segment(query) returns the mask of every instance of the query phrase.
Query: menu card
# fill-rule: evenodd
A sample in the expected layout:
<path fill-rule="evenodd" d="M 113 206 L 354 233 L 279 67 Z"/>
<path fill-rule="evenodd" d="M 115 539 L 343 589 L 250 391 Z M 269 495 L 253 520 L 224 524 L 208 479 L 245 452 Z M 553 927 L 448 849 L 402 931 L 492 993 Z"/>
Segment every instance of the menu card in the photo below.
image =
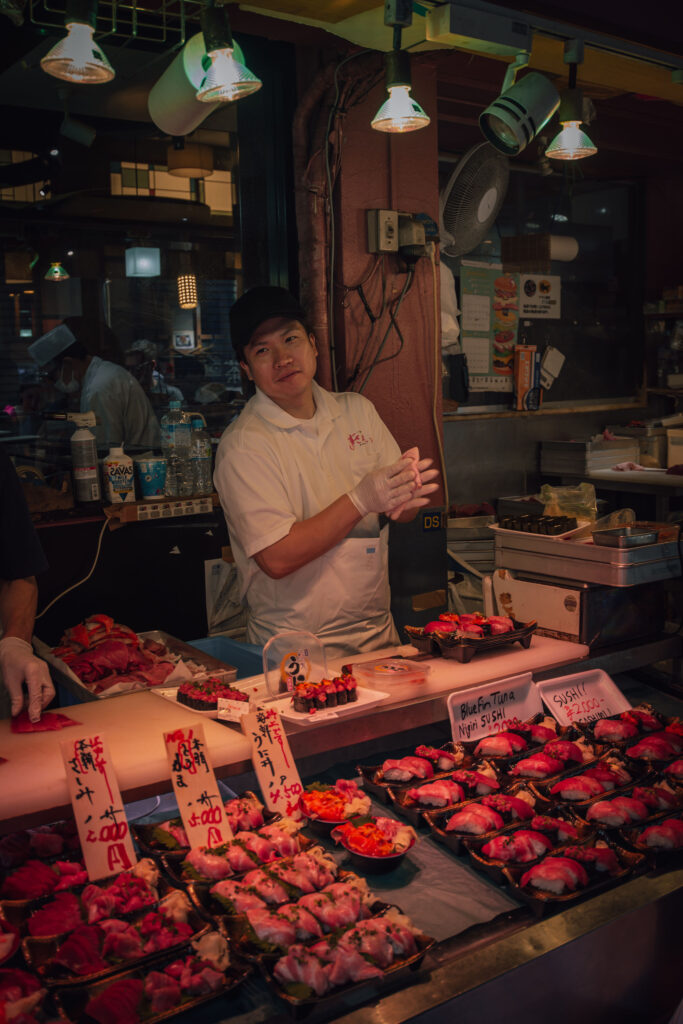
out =
<path fill-rule="evenodd" d="M 527 721 L 542 711 L 541 699 L 530 672 L 452 692 L 448 697 L 447 704 L 454 742 L 477 740 L 506 729 L 508 721 L 515 720 Z"/>
<path fill-rule="evenodd" d="M 181 816 L 191 847 L 216 847 L 232 839 L 233 834 L 224 810 L 223 804 L 210 760 L 201 722 L 190 727 L 177 729 L 163 734 L 164 738 L 174 791 Z"/>
<path fill-rule="evenodd" d="M 273 707 L 259 707 L 256 711 L 242 717 L 242 731 L 252 744 L 252 759 L 264 801 L 269 810 L 297 820 L 302 817 L 299 802 L 303 788 L 279 714 Z"/>

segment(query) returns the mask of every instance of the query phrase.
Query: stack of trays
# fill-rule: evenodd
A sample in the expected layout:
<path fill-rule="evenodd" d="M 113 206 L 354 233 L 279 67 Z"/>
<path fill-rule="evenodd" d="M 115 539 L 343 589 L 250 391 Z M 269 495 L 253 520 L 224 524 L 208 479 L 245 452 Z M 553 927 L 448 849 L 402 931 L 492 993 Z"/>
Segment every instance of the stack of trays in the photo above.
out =
<path fill-rule="evenodd" d="M 612 441 L 584 439 L 561 441 L 544 441 L 541 445 L 541 473 L 557 475 L 581 476 L 590 471 L 612 468 L 617 463 L 628 461 L 637 462 L 639 457 L 639 444 L 636 438 L 620 437 Z"/>
<path fill-rule="evenodd" d="M 495 522 L 495 516 L 480 515 L 471 517 L 449 517 L 447 527 L 447 541 L 449 554 L 458 564 L 471 567 L 482 574 L 488 574 L 494 570 L 494 542 L 488 527 Z"/>

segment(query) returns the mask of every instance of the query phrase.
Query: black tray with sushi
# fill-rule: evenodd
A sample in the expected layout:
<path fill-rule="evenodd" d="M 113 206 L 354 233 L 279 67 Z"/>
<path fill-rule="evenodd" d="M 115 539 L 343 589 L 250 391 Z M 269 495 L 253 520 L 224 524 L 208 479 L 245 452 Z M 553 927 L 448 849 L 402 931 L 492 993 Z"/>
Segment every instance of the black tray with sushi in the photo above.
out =
<path fill-rule="evenodd" d="M 518 643 L 525 649 L 529 647 L 537 625 L 535 621 L 523 623 L 513 619 L 513 629 L 505 633 L 481 637 L 450 637 L 444 634 L 425 634 L 420 627 L 404 626 L 404 631 L 410 643 L 423 653 L 455 660 L 467 664 L 476 654 L 485 653 Z"/>
<path fill-rule="evenodd" d="M 598 795 L 580 807 L 573 807 L 572 812 L 577 822 L 609 831 L 638 826 L 645 826 L 683 810 L 683 801 L 681 794 L 666 787 L 653 785 L 631 785 L 621 790 Z"/>
<path fill-rule="evenodd" d="M 540 752 L 546 743 L 558 740 L 574 739 L 581 734 L 573 727 L 559 726 L 552 720 L 539 713 L 528 721 L 524 722 L 514 719 L 505 722 L 500 732 L 492 733 L 477 740 L 464 741 L 462 745 L 466 753 L 475 758 L 484 758 L 502 767 L 520 758 Z"/>
<path fill-rule="evenodd" d="M 562 772 L 545 779 L 529 779 L 533 791 L 557 804 L 568 804 L 576 809 L 587 804 L 596 796 L 623 790 L 646 779 L 650 774 L 646 766 L 630 763 L 619 750 L 614 749 L 603 752 L 595 761 L 567 768 Z"/>
<path fill-rule="evenodd" d="M 652 823 L 642 823 L 637 826 L 621 829 L 617 834 L 623 844 L 644 855 L 648 864 L 660 870 L 670 870 L 683 864 L 683 812 L 675 815 L 667 815 Z"/>
<path fill-rule="evenodd" d="M 138 956 L 130 956 L 130 930 L 138 931 L 139 926 L 143 928 L 142 943 L 150 932 L 149 910 L 140 911 L 138 919 L 127 922 L 128 928 L 125 933 L 122 929 L 110 937 L 102 928 L 100 936 L 96 934 L 97 925 L 84 925 L 70 933 L 51 937 L 25 937 L 22 941 L 22 952 L 27 965 L 40 976 L 42 983 L 48 987 L 61 987 L 93 983 L 121 972 L 122 968 L 145 968 L 161 957 L 180 952 L 191 941 L 199 939 L 211 930 L 211 925 L 190 905 L 187 915 L 187 927 L 174 943 Z M 107 960 L 101 949 L 106 934 L 111 947 L 111 960 Z M 91 957 L 92 970 L 86 973 L 86 949 Z M 58 954 L 64 958 L 64 962 L 56 962 L 54 957 Z M 74 966 L 71 970 L 66 964 L 70 958 Z M 168 921 L 166 925 L 172 929 L 173 923 Z"/>
<path fill-rule="evenodd" d="M 680 724 L 679 720 L 660 714 L 650 703 L 642 703 L 634 707 L 615 715 L 588 722 L 577 723 L 578 727 L 588 736 L 598 742 L 621 748 L 630 747 L 649 735 L 660 733 L 670 725 L 676 730 Z"/>
<path fill-rule="evenodd" d="M 449 741 L 438 748 L 420 744 L 414 752 L 403 757 L 386 759 L 381 765 L 357 765 L 356 770 L 362 779 L 364 789 L 372 794 L 384 804 L 389 804 L 391 800 L 389 789 L 397 791 L 449 776 L 453 771 L 471 765 L 472 758 L 464 754 L 463 744 Z M 390 777 L 385 777 L 388 770 Z M 450 767 L 446 766 L 449 761 Z"/>
<path fill-rule="evenodd" d="M 466 801 L 500 791 L 500 784 L 498 778 L 473 768 L 458 769 L 442 777 L 429 780 L 413 787 L 405 787 L 398 789 L 389 786 L 388 791 L 396 811 L 409 820 L 417 828 L 429 823 L 426 817 L 427 813 L 454 811 Z M 427 800 L 421 799 L 414 793 L 426 788 L 428 792 Z"/>
<path fill-rule="evenodd" d="M 465 839 L 464 846 L 469 855 L 471 865 L 501 885 L 506 885 L 507 881 L 502 868 L 523 866 L 528 869 L 547 855 L 561 853 L 567 846 L 585 844 L 594 838 L 596 830 L 580 823 L 570 820 L 570 816 L 565 817 L 554 814 L 536 817 L 492 838 L 480 837 Z M 495 846 L 503 847 L 496 851 Z"/>
<path fill-rule="evenodd" d="M 517 754 L 505 763 L 503 778 L 509 782 L 521 781 L 537 784 L 537 789 L 551 785 L 568 773 L 577 770 L 583 770 L 594 764 L 605 751 L 604 747 L 590 743 L 574 727 L 570 727 L 564 737 L 559 737 L 546 743 L 539 750 L 525 751 Z"/>
<path fill-rule="evenodd" d="M 465 801 L 453 809 L 446 811 L 424 813 L 424 818 L 431 830 L 432 838 L 446 846 L 454 855 L 467 854 L 465 841 L 474 838 L 480 839 L 485 842 L 495 836 L 511 831 L 540 811 L 537 807 L 522 799 L 511 794 L 493 794 L 487 797 L 481 797 Z M 447 828 L 455 814 L 462 818 L 462 828 L 458 830 Z"/>
<path fill-rule="evenodd" d="M 358 941 L 350 941 L 349 950 L 344 949 L 344 937 L 364 926 L 381 927 L 382 914 L 331 937 L 330 942 L 323 940 L 330 951 L 330 956 L 336 958 L 337 966 L 321 967 L 319 956 L 312 952 L 320 943 L 314 944 L 310 949 L 298 946 L 290 951 L 291 957 L 282 957 L 273 963 L 261 961 L 261 970 L 269 986 L 275 995 L 286 1003 L 293 1016 L 298 1019 L 316 1009 L 325 1013 L 333 1011 L 336 1017 L 347 1009 L 355 1009 L 359 1004 L 378 999 L 414 980 L 426 954 L 435 944 L 435 939 L 412 929 L 412 949 L 404 955 L 395 952 L 392 943 L 386 942 L 384 951 L 375 947 L 374 960 Z M 285 981 L 280 966 L 282 961 L 295 968 L 297 980 Z M 378 966 L 377 959 L 384 954 L 394 958 L 384 966 Z M 355 969 L 363 974 L 362 980 L 352 980 Z M 345 979 L 338 984 L 333 983 L 340 977 Z M 396 908 L 390 907 L 387 916 Z"/>
<path fill-rule="evenodd" d="M 598 841 L 597 843 L 566 847 L 560 856 L 549 855 L 528 870 L 538 878 L 545 876 L 543 883 L 547 888 L 533 886 L 525 868 L 503 868 L 503 874 L 513 896 L 530 907 L 534 913 L 539 918 L 590 898 L 622 882 L 644 866 L 644 858 L 642 854 L 610 842 Z M 571 855 L 573 851 L 586 851 L 595 848 L 600 848 L 609 852 L 605 856 L 614 856 L 612 870 L 599 871 L 589 863 L 576 861 Z M 565 864 L 566 859 L 571 861 L 573 866 Z"/>
<path fill-rule="evenodd" d="M 217 881 L 224 879 L 238 879 L 253 869 L 265 867 L 272 861 L 281 860 L 291 855 L 284 855 L 275 849 L 275 857 L 268 853 L 269 860 L 261 860 L 254 851 L 246 851 L 239 839 L 214 849 L 196 849 L 189 852 L 184 860 L 162 856 L 161 861 L 164 871 L 177 886 L 185 887 L 191 882 L 206 885 L 213 885 Z M 233 867 L 223 852 L 228 845 L 239 848 L 240 857 L 245 866 L 240 868 Z M 306 851 L 315 843 L 299 831 L 296 835 L 297 852 Z M 216 871 L 215 875 L 201 873 L 204 865 L 207 871 Z M 194 858 L 194 865 L 186 863 L 190 856 Z M 222 867 L 218 862 L 224 862 Z"/>
<path fill-rule="evenodd" d="M 60 1016 L 73 1024 L 91 1024 L 94 1020 L 106 1018 L 92 1016 L 92 1001 L 97 1000 L 103 1011 L 111 1015 L 105 1019 L 113 1019 L 111 1007 L 115 1007 L 119 1018 L 147 1024 L 157 1024 L 181 1013 L 189 1012 L 216 998 L 232 995 L 252 972 L 252 966 L 237 960 L 222 971 L 213 968 L 199 980 L 200 966 L 189 944 L 180 956 L 176 953 L 157 960 L 146 968 L 139 967 L 121 971 L 118 975 L 101 981 L 54 990 L 54 997 Z M 175 976 L 180 971 L 172 966 L 182 961 L 191 964 L 196 973 L 190 972 L 190 989 L 181 990 Z M 193 982 L 196 989 L 205 989 L 200 994 L 192 991 Z"/>
<path fill-rule="evenodd" d="M 189 844 L 182 842 L 184 829 L 180 817 L 175 817 L 163 822 L 149 823 L 139 823 L 131 825 L 131 832 L 136 843 L 144 855 L 154 857 L 164 856 L 182 860 L 190 848 Z M 245 812 L 234 831 L 258 831 L 259 828 L 277 821 L 281 815 L 268 811 L 254 793 L 247 791 L 239 798 L 226 802 L 234 805 L 238 800 L 247 802 L 254 806 L 250 822 Z M 164 826 L 171 826 L 172 830 L 165 829 Z M 260 824 L 254 823 L 260 819 Z"/>

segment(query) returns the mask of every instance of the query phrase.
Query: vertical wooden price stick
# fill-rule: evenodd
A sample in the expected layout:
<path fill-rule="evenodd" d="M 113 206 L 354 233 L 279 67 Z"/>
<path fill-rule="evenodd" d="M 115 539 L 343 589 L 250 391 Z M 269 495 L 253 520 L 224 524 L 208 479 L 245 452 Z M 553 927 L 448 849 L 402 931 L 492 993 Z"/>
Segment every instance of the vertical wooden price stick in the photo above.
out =
<path fill-rule="evenodd" d="M 302 817 L 299 802 L 303 788 L 279 714 L 272 708 L 260 707 L 255 711 L 244 715 L 241 721 L 242 730 L 252 745 L 252 760 L 265 803 L 269 810 L 297 820 Z"/>
<path fill-rule="evenodd" d="M 181 816 L 191 847 L 216 847 L 231 840 L 233 834 L 224 811 L 223 803 L 210 760 L 201 723 L 192 726 L 164 733 L 164 737 L 173 786 Z"/>
<path fill-rule="evenodd" d="M 131 867 L 137 862 L 117 780 L 110 759 L 106 739 L 100 734 L 62 740 L 61 748 L 65 766 L 70 796 L 88 876 L 92 882 Z"/>

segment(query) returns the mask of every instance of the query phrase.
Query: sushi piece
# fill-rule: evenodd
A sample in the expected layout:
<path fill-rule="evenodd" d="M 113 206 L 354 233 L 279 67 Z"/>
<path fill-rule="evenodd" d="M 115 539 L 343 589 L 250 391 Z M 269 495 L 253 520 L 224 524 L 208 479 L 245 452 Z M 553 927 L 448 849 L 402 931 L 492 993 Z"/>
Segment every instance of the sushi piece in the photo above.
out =
<path fill-rule="evenodd" d="M 294 927 L 296 940 L 301 942 L 322 938 L 323 934 L 321 925 L 311 913 L 297 904 L 291 903 L 277 908 L 277 916 L 287 921 Z"/>
<path fill-rule="evenodd" d="M 597 721 L 593 729 L 593 735 L 596 740 L 601 740 L 609 742 L 621 742 L 632 738 L 638 735 L 638 729 L 636 724 L 631 721 L 624 719 L 614 719 L 604 718 Z"/>
<path fill-rule="evenodd" d="M 575 860 L 562 856 L 549 856 L 523 874 L 519 883 L 523 888 L 534 887 L 558 895 L 575 891 L 579 888 L 588 885 L 588 876 L 583 865 Z"/>
<path fill-rule="evenodd" d="M 318 997 L 325 995 L 331 987 L 331 983 L 323 961 L 313 952 L 302 945 L 297 944 L 290 948 L 288 954 L 278 960 L 273 969 L 274 977 L 284 986 L 292 984 L 303 985 Z"/>
<path fill-rule="evenodd" d="M 610 791 L 614 789 L 628 784 L 631 780 L 631 776 L 627 770 L 619 763 L 615 761 L 603 761 L 601 763 L 588 768 L 582 773 L 582 777 L 587 777 L 595 780 L 600 783 L 605 791 Z"/>
<path fill-rule="evenodd" d="M 398 760 L 388 759 L 381 765 L 381 774 L 386 782 L 405 782 L 414 779 L 427 779 L 433 776 L 434 770 L 430 761 L 425 758 L 413 756 L 407 756 Z"/>
<path fill-rule="evenodd" d="M 557 774 L 564 769 L 564 762 L 550 756 L 543 752 L 539 752 L 516 762 L 511 769 L 511 774 L 518 776 L 529 778 L 545 779 Z"/>
<path fill-rule="evenodd" d="M 301 823 L 288 818 L 260 828 L 258 833 L 260 837 L 265 838 L 274 848 L 281 857 L 287 857 L 295 855 L 300 850 L 300 841 L 296 833 L 301 827 Z"/>
<path fill-rule="evenodd" d="M 683 782 L 683 759 L 678 759 L 674 761 L 664 769 L 664 773 L 676 782 Z"/>
<path fill-rule="evenodd" d="M 648 817 L 648 808 L 642 801 L 626 797 L 616 797 L 610 800 L 601 800 L 591 805 L 586 814 L 586 819 L 604 825 L 614 827 L 621 827 L 629 824 L 633 821 L 639 821 Z"/>
<path fill-rule="evenodd" d="M 683 754 L 683 735 L 672 729 L 667 728 L 666 730 L 655 733 L 650 733 L 647 738 L 649 740 L 661 740 L 669 744 L 674 750 L 677 755 Z"/>
<path fill-rule="evenodd" d="M 527 748 L 527 743 L 521 736 L 514 732 L 503 731 L 495 735 L 483 738 L 478 744 L 474 752 L 475 756 L 498 756 L 507 757 L 512 755 Z"/>
<path fill-rule="evenodd" d="M 463 800 L 465 795 L 462 787 L 449 779 L 441 779 L 424 785 L 420 787 L 409 789 L 406 794 L 407 798 L 422 806 L 429 807 L 444 807 L 459 803 Z"/>
<path fill-rule="evenodd" d="M 662 723 L 659 717 L 648 708 L 644 707 L 637 707 L 621 713 L 621 719 L 632 723 L 643 731 L 648 732 L 655 732 L 661 728 Z"/>
<path fill-rule="evenodd" d="M 481 798 L 481 804 L 494 810 L 508 820 L 529 820 L 533 815 L 533 808 L 534 804 L 529 800 L 518 797 L 505 794 L 492 794 Z"/>
<path fill-rule="evenodd" d="M 224 802 L 224 810 L 233 833 L 242 830 L 248 831 L 258 829 L 264 824 L 263 805 L 253 792 L 240 797 Z"/>
<path fill-rule="evenodd" d="M 480 771 L 465 769 L 459 769 L 451 775 L 452 780 L 460 784 L 467 790 L 478 796 L 486 795 L 500 789 L 500 785 L 495 776 Z"/>
<path fill-rule="evenodd" d="M 619 874 L 621 867 L 615 853 L 609 846 L 597 844 L 596 846 L 590 847 L 577 846 L 567 847 L 564 852 L 565 856 L 586 865 L 588 869 L 600 873 Z"/>
<path fill-rule="evenodd" d="M 204 848 L 194 848 L 189 851 L 183 862 L 183 866 L 192 877 L 219 880 L 230 876 L 235 872 L 225 856 Z M 250 866 L 253 866 L 253 861 L 250 861 Z"/>
<path fill-rule="evenodd" d="M 458 832 L 476 835 L 480 835 L 503 828 L 504 821 L 500 814 L 493 809 L 477 803 L 471 803 L 460 811 L 453 814 L 449 819 L 446 825 L 446 832 Z"/>
<path fill-rule="evenodd" d="M 563 761 L 574 761 L 578 763 L 582 763 L 592 757 L 592 750 L 588 757 L 584 757 L 584 752 L 580 746 L 573 742 L 565 740 L 556 739 L 549 742 L 544 746 L 543 753 L 553 758 Z"/>
<path fill-rule="evenodd" d="M 246 916 L 257 942 L 261 945 L 271 949 L 279 948 L 284 949 L 294 944 L 296 940 L 296 925 L 286 917 L 282 917 L 276 912 L 266 909 L 251 909 L 246 911 Z"/>
<path fill-rule="evenodd" d="M 461 763 L 464 757 L 464 751 L 461 745 L 457 744 L 453 751 L 421 745 L 416 748 L 415 753 L 417 757 L 428 759 L 438 771 L 449 771 L 454 769 L 457 765 Z"/>
<path fill-rule="evenodd" d="M 531 830 L 521 829 L 511 835 L 494 837 L 481 848 L 481 853 L 488 858 L 514 864 L 527 863 L 543 855 L 552 849 L 552 843 L 547 837 L 541 833 Z"/>
<path fill-rule="evenodd" d="M 267 902 L 255 891 L 241 883 L 230 879 L 226 879 L 218 882 L 210 888 L 210 893 L 224 906 L 232 913 L 238 914 L 245 913 L 251 909 L 265 909 Z"/>
<path fill-rule="evenodd" d="M 491 635 L 500 635 L 514 630 L 514 624 L 511 618 L 503 616 L 488 616 L 488 622 L 490 629 Z"/>
<path fill-rule="evenodd" d="M 651 811 L 670 810 L 675 808 L 679 805 L 680 801 L 674 792 L 665 785 L 656 785 L 647 787 L 634 787 L 632 795 L 634 799 L 642 801 Z"/>
<path fill-rule="evenodd" d="M 291 898 L 291 894 L 284 883 L 261 868 L 257 868 L 247 873 L 242 880 L 245 887 L 250 889 L 258 895 L 265 902 L 269 904 L 283 904 L 289 902 Z"/>
<path fill-rule="evenodd" d="M 626 812 L 632 821 L 640 821 L 648 817 L 649 813 L 647 805 L 641 800 L 634 797 L 624 796 L 620 796 L 613 798 L 610 802 L 611 804 Z"/>
<path fill-rule="evenodd" d="M 683 821 L 679 818 L 671 818 L 650 826 L 642 831 L 639 836 L 639 843 L 657 850 L 677 850 L 683 848 Z"/>
<path fill-rule="evenodd" d="M 605 789 L 601 782 L 589 776 L 583 774 L 560 780 L 551 787 L 550 793 L 564 800 L 577 801 L 582 801 L 604 793 Z"/>
<path fill-rule="evenodd" d="M 677 752 L 674 745 L 667 739 L 663 738 L 664 733 L 657 735 L 650 735 L 644 738 L 634 745 L 626 750 L 626 754 L 635 759 L 656 760 L 668 760 L 675 757 Z"/>
<path fill-rule="evenodd" d="M 557 842 L 564 842 L 571 839 L 579 839 L 578 831 L 574 825 L 561 818 L 556 818 L 544 815 L 534 815 L 529 823 L 531 830 L 538 832 L 549 833 L 554 834 Z"/>
<path fill-rule="evenodd" d="M 423 627 L 423 635 L 430 635 L 435 634 L 445 635 L 458 633 L 460 629 L 460 622 L 445 621 L 440 619 L 431 621 Z"/>

